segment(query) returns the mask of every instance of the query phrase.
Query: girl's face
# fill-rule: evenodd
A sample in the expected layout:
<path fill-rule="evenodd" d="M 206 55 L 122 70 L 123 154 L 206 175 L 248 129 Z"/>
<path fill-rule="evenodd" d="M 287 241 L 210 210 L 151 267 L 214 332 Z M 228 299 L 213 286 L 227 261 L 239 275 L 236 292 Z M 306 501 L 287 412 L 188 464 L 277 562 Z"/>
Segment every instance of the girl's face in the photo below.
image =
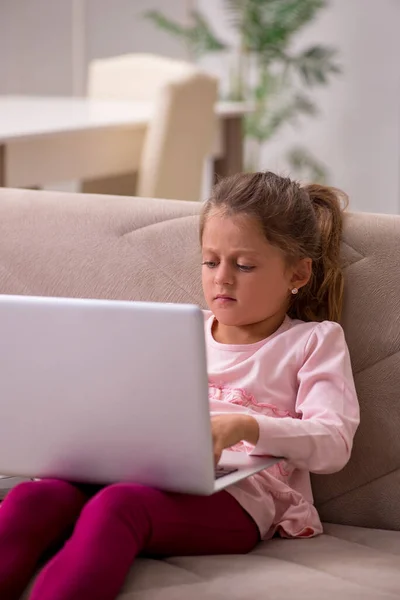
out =
<path fill-rule="evenodd" d="M 227 327 L 245 328 L 250 327 L 255 334 L 254 327 L 269 336 L 268 325 L 265 329 L 266 322 L 277 322 L 277 328 L 282 321 L 288 308 L 291 289 L 303 285 L 293 269 L 287 266 L 282 251 L 269 243 L 255 220 L 244 215 L 228 216 L 220 211 L 210 211 L 205 224 L 202 241 L 202 282 L 205 298 L 218 323 Z"/>

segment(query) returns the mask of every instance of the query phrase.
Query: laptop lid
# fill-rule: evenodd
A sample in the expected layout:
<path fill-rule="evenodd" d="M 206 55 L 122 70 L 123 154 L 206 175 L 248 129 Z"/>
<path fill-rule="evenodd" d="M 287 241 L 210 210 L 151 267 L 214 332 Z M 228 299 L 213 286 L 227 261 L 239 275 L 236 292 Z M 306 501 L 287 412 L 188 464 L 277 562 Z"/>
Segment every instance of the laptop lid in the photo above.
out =
<path fill-rule="evenodd" d="M 153 303 L 16 296 L 0 296 L 0 473 L 26 476 L 63 478 L 69 480 L 104 483 L 131 481 L 177 491 L 208 492 L 214 487 L 203 318 L 202 312 L 197 306 Z"/>

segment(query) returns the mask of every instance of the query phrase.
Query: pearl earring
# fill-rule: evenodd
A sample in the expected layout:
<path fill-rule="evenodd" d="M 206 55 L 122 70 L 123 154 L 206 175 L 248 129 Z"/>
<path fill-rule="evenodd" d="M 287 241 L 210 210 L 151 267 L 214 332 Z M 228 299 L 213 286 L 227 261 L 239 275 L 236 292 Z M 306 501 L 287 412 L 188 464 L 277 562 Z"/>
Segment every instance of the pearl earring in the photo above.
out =
<path fill-rule="evenodd" d="M 291 291 L 292 294 L 294 295 L 298 294 L 298 288 L 293 288 Z"/>

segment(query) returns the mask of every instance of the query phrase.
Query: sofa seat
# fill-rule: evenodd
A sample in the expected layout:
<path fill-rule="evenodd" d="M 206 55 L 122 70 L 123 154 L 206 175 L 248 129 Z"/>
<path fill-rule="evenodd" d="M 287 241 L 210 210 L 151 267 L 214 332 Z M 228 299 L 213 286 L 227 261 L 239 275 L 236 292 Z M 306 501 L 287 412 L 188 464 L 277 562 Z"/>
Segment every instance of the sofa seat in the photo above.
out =
<path fill-rule="evenodd" d="M 340 600 L 398 600 L 400 596 L 400 532 L 327 524 L 324 535 L 311 539 L 301 540 L 274 539 L 262 543 L 249 555 L 196 557 L 176 557 L 160 560 L 141 558 L 136 561 L 118 599 L 123 600 L 330 600 L 334 598 Z"/>
<path fill-rule="evenodd" d="M 141 559 L 137 560 L 120 596 L 121 600 L 266 600 L 322 600 L 336 598 L 340 600 L 400 599 L 400 532 L 327 524 L 324 535 L 313 539 L 301 540 L 276 539 L 261 543 L 251 554 L 234 556 L 176 557 L 163 560 Z"/>

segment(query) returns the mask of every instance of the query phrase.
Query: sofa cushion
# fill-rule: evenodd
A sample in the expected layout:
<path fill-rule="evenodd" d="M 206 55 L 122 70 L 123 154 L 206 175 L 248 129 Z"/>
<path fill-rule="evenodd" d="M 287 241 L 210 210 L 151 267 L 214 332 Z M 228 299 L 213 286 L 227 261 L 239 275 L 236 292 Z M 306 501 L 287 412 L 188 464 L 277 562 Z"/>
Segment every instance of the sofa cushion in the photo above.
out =
<path fill-rule="evenodd" d="M 379 598 L 400 598 L 400 533 L 326 524 L 324 535 L 310 540 L 297 540 L 277 539 L 261 543 L 251 554 L 238 556 L 170 558 L 165 561 L 155 561 L 140 559 L 133 568 L 121 597 L 127 600 L 164 598 L 163 600 L 186 598 L 211 598 L 229 600 L 289 599 L 320 600 L 336 597 L 342 600 L 358 598 L 375 600 Z"/>
<path fill-rule="evenodd" d="M 234 556 L 178 557 L 161 560 L 143 558 L 137 559 L 118 598 L 122 600 L 245 600 L 329 600 L 336 598 L 342 600 L 394 600 L 400 598 L 400 532 L 395 532 L 336 525 L 325 525 L 325 535 L 313 539 L 301 540 L 275 539 L 261 543 L 251 554 Z"/>

